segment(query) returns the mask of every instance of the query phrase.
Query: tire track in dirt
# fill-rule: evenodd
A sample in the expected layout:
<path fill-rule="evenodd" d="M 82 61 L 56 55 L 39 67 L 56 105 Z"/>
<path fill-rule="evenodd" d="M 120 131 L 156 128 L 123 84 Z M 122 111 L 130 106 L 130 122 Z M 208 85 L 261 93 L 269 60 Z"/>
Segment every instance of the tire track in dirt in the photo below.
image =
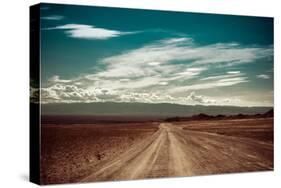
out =
<path fill-rule="evenodd" d="M 165 129 L 160 126 L 159 130 L 153 134 L 151 138 L 144 141 L 136 145 L 127 152 L 121 155 L 115 161 L 110 161 L 101 168 L 81 181 L 92 181 L 97 180 L 101 181 L 111 179 L 111 180 L 132 179 L 137 179 L 146 178 L 149 174 L 153 167 L 156 161 L 159 156 L 160 151 L 163 151 L 162 147 L 166 144 L 163 143 L 167 142 L 167 134 Z M 164 165 L 159 165 L 162 166 Z"/>
<path fill-rule="evenodd" d="M 273 167 L 273 148 L 266 144 L 260 143 L 250 139 L 243 139 L 210 133 L 185 130 L 172 124 L 166 123 L 161 123 L 158 130 L 149 138 L 135 145 L 130 149 L 112 161 L 108 161 L 90 175 L 80 181 L 84 182 L 112 180 L 122 180 L 152 178 L 163 177 L 186 176 L 244 171 L 265 170 L 271 170 Z M 269 152 L 265 156 L 263 152 Z"/>

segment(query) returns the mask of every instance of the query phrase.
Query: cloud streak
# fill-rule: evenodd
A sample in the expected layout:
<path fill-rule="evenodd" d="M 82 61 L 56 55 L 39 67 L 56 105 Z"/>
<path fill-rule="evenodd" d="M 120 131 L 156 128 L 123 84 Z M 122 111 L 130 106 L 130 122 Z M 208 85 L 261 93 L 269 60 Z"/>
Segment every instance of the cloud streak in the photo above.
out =
<path fill-rule="evenodd" d="M 46 20 L 56 20 L 56 21 L 64 19 L 64 16 L 58 15 L 52 15 L 48 16 L 45 16 L 41 17 L 41 19 Z"/>
<path fill-rule="evenodd" d="M 258 77 L 256 78 L 265 79 L 270 79 L 270 76 L 269 75 L 261 74 L 256 76 Z"/>
<path fill-rule="evenodd" d="M 114 30 L 107 29 L 103 28 L 99 28 L 91 25 L 79 24 L 67 24 L 65 25 L 58 26 L 51 28 L 47 28 L 44 30 L 64 30 L 64 31 L 69 37 L 81 39 L 101 40 L 109 39 L 109 38 L 122 36 L 123 35 L 133 34 L 135 32 L 125 32 Z"/>
<path fill-rule="evenodd" d="M 233 78 L 226 78 L 210 81 L 212 82 L 204 82 L 190 85 L 177 87 L 169 91 L 170 93 L 174 93 L 187 91 L 194 90 L 204 90 L 217 88 L 231 86 L 236 85 L 242 83 L 248 82 L 250 81 L 246 78 L 248 77 L 235 77 Z"/>

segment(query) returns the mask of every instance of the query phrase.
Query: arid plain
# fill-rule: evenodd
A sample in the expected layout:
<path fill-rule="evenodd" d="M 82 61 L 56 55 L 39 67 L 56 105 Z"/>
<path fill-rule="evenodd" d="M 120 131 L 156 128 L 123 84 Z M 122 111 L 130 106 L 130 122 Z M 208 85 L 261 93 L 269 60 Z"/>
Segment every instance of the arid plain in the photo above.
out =
<path fill-rule="evenodd" d="M 166 177 L 202 175 L 236 172 L 264 171 L 273 169 L 273 118 L 245 118 L 241 119 L 203 120 L 180 121 L 176 122 L 154 121 L 114 123 L 78 124 L 53 124 L 51 123 L 42 125 L 41 180 L 43 184 L 54 184 L 68 182 L 81 182 L 123 180 Z"/>

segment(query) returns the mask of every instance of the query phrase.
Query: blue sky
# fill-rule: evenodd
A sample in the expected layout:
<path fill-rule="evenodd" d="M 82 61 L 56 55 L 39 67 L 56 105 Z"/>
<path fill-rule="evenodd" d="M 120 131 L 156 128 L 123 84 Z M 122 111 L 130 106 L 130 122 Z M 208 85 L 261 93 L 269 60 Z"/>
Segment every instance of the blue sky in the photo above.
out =
<path fill-rule="evenodd" d="M 82 103 L 108 101 L 119 102 L 174 103 L 192 105 L 198 104 L 205 105 L 263 106 L 273 106 L 273 19 L 271 18 L 187 13 L 129 9 L 65 5 L 41 4 L 41 49 L 42 103 L 70 103 L 75 102 Z"/>

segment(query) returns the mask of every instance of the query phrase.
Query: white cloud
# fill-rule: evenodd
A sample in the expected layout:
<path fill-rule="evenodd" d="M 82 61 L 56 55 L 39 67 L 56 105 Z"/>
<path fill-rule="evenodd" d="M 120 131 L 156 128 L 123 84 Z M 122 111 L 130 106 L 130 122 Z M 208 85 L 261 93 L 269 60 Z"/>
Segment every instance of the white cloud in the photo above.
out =
<path fill-rule="evenodd" d="M 158 85 L 168 85 L 168 82 L 159 82 Z"/>
<path fill-rule="evenodd" d="M 198 83 L 190 85 L 183 86 L 177 87 L 173 89 L 170 90 L 169 93 L 173 93 L 186 91 L 195 90 L 203 90 L 215 88 L 230 86 L 236 85 L 242 83 L 248 82 L 250 81 L 246 78 L 248 77 L 235 77 L 233 78 L 223 78 L 215 79 L 211 81 Z"/>
<path fill-rule="evenodd" d="M 245 105 L 249 105 L 249 104 L 253 105 L 254 104 L 250 102 L 252 101 L 243 101 L 238 97 L 240 96 L 224 97 L 221 96 L 217 97 L 213 97 L 202 95 L 195 94 L 197 93 L 193 91 L 187 96 L 187 100 L 189 103 L 203 105 L 225 105 L 230 106 L 228 105 L 237 106 L 241 106 L 241 102 L 242 103 Z"/>
<path fill-rule="evenodd" d="M 211 45 L 203 47 L 196 49 L 199 50 L 195 53 L 194 54 L 199 58 L 192 63 L 197 64 L 203 64 L 207 65 L 214 64 L 220 64 L 225 66 L 229 66 L 235 64 L 249 63 L 259 58 L 264 57 L 269 54 L 264 54 L 264 49 L 260 48 L 246 48 L 239 46 L 234 46 L 227 44 L 219 44 L 215 45 Z"/>
<path fill-rule="evenodd" d="M 168 92 L 166 89 L 161 90 L 159 87 L 166 87 L 166 84 L 161 85 L 155 90 L 151 89 L 147 90 L 135 90 L 134 86 L 128 86 L 132 89 L 123 89 L 119 87 L 114 87 L 119 84 L 117 80 L 112 87 L 109 85 L 109 81 L 100 85 L 95 83 L 88 84 L 82 80 L 86 78 L 80 78 L 76 78 L 76 81 L 72 80 L 69 82 L 61 82 L 57 83 L 51 80 L 51 85 L 41 88 L 41 99 L 42 103 L 73 103 L 82 102 L 80 103 L 99 102 L 111 101 L 114 102 L 134 102 L 157 103 L 164 103 L 189 104 L 193 105 L 197 104 L 210 105 L 220 105 L 249 106 L 253 106 L 270 105 L 270 97 L 272 97 L 272 91 L 269 95 L 269 99 L 260 101 L 258 103 L 254 100 L 251 101 L 249 98 L 241 99 L 238 97 L 230 96 L 232 97 L 225 97 L 219 96 L 215 97 L 211 97 L 204 95 L 197 95 L 194 90 L 186 97 L 186 95 L 178 96 Z M 130 80 L 120 80 L 120 82 L 130 82 Z M 218 87 L 211 83 L 212 87 Z M 225 82 L 231 82 L 229 79 Z M 82 84 L 77 85 L 80 81 Z M 201 84 L 201 88 L 205 88 Z M 257 101 L 261 98 L 257 97 Z M 204 84 L 207 88 L 207 83 Z M 54 79 L 58 81 L 61 79 Z M 249 93 L 247 96 L 251 96 Z"/>
<path fill-rule="evenodd" d="M 238 71 L 229 71 L 226 73 L 231 74 L 240 74 L 242 72 Z"/>
<path fill-rule="evenodd" d="M 237 70 L 232 71 L 228 71 L 224 74 L 219 74 L 212 75 L 211 73 L 214 68 L 218 70 L 234 64 L 254 62 L 257 58 L 272 57 L 272 48 L 262 47 L 244 47 L 236 43 L 218 44 L 203 46 L 198 46 L 190 38 L 173 38 L 155 42 L 136 49 L 130 50 L 122 53 L 101 59 L 94 65 L 100 68 L 96 72 L 85 74 L 79 76 L 68 80 L 62 79 L 57 75 L 51 77 L 46 85 L 42 90 L 43 95 L 42 100 L 47 103 L 56 102 L 85 102 L 104 101 L 127 102 L 133 101 L 138 102 L 148 102 L 152 103 L 165 102 L 184 104 L 192 104 L 196 103 L 221 105 L 226 104 L 240 105 L 241 101 L 235 100 L 230 97 L 221 99 L 208 97 L 201 95 L 196 95 L 194 91 L 214 89 L 236 85 L 243 83 L 249 82 L 247 75 Z M 71 24 L 57 27 L 56 29 L 65 29 L 67 33 L 70 31 L 77 36 L 82 33 L 82 30 L 95 29 L 92 26 L 84 25 Z M 105 37 L 121 35 L 117 30 L 116 33 L 107 33 Z M 191 91 L 193 92 L 186 98 L 186 93 Z M 98 37 L 93 30 L 92 37 Z M 208 76 L 202 77 L 206 71 Z"/>
<path fill-rule="evenodd" d="M 161 95 L 154 93 L 139 93 L 131 92 L 129 93 L 120 95 L 122 96 L 120 97 L 122 102 L 138 102 L 155 103 L 162 103 L 167 101 L 168 100 L 172 101 L 175 100 L 172 96 L 168 95 Z"/>
<path fill-rule="evenodd" d="M 84 89 L 75 85 L 74 85 L 67 83 L 57 83 L 57 84 L 44 88 L 41 89 L 41 99 L 43 103 L 62 103 L 81 102 L 93 102 L 98 101 L 98 98 L 95 96 L 103 93 L 102 92 L 96 91 L 89 91 L 88 89 Z"/>
<path fill-rule="evenodd" d="M 270 76 L 269 75 L 261 74 L 256 76 L 258 77 L 256 78 L 265 79 L 270 79 Z"/>
<path fill-rule="evenodd" d="M 48 20 L 60 20 L 64 19 L 64 16 L 58 15 L 51 15 L 49 16 L 45 16 L 41 17 L 41 19 Z"/>
<path fill-rule="evenodd" d="M 183 43 L 183 44 L 192 43 L 193 41 L 193 39 L 191 38 L 181 37 L 183 38 L 173 38 L 162 40 L 162 43 L 167 44 L 178 44 L 176 45 Z"/>
<path fill-rule="evenodd" d="M 146 45 L 140 48 L 128 51 L 121 54 L 109 57 L 103 59 L 102 62 L 106 64 L 116 64 L 120 65 L 125 64 L 145 64 L 155 65 L 166 64 L 172 61 L 183 62 L 182 64 L 196 66 L 202 65 L 207 66 L 215 65 L 226 66 L 230 66 L 234 64 L 249 63 L 254 61 L 260 58 L 269 57 L 273 55 L 273 51 L 272 47 L 244 47 L 238 44 L 228 43 L 222 44 L 218 44 L 203 46 L 199 46 L 193 43 L 188 42 L 184 43 L 185 40 L 189 41 L 189 38 L 179 38 L 178 40 L 173 38 L 159 41 L 151 44 Z M 152 63 L 157 62 L 159 63 Z"/>
<path fill-rule="evenodd" d="M 98 28 L 94 26 L 90 25 L 76 24 L 68 24 L 64 25 L 58 26 L 52 28 L 48 28 L 44 30 L 49 30 L 58 29 L 65 30 L 65 33 L 70 37 L 74 38 L 89 39 L 102 40 L 110 38 L 128 34 L 132 34 L 134 32 L 124 32 L 102 28 Z"/>
<path fill-rule="evenodd" d="M 190 76 L 194 76 L 198 75 L 205 70 L 206 70 L 206 68 L 198 67 L 196 68 L 187 68 L 184 72 L 180 72 L 176 74 L 179 75 Z"/>
<path fill-rule="evenodd" d="M 216 102 L 217 101 L 213 100 L 201 95 L 196 95 L 194 91 L 192 92 L 188 95 L 187 100 L 190 100 L 197 103 L 204 104 L 215 104 Z"/>
<path fill-rule="evenodd" d="M 57 75 L 55 75 L 51 77 L 47 80 L 50 82 L 57 83 L 67 83 L 72 81 L 70 80 L 65 80 L 59 79 L 61 78 Z"/>
<path fill-rule="evenodd" d="M 162 64 L 159 62 L 149 62 L 148 65 L 152 66 L 156 66 Z"/>
<path fill-rule="evenodd" d="M 240 73 L 238 70 L 235 74 L 233 73 L 226 72 L 229 74 L 218 75 L 205 77 L 206 78 L 204 78 L 199 79 L 203 81 L 212 80 L 225 79 L 230 78 L 234 78 L 239 76 L 243 76 L 245 75 L 244 73 Z"/>
<path fill-rule="evenodd" d="M 68 83 L 61 83 L 46 87 L 41 89 L 41 97 L 42 103 L 66 103 L 83 102 L 87 103 L 92 102 L 102 102 L 106 101 L 123 102 L 138 102 L 157 103 L 166 102 L 167 100 L 176 102 L 184 102 L 183 98 L 179 101 L 179 98 L 174 98 L 169 95 L 162 95 L 154 93 L 138 92 L 125 92 L 107 89 L 98 87 L 92 88 L 83 88 L 79 86 Z"/>

